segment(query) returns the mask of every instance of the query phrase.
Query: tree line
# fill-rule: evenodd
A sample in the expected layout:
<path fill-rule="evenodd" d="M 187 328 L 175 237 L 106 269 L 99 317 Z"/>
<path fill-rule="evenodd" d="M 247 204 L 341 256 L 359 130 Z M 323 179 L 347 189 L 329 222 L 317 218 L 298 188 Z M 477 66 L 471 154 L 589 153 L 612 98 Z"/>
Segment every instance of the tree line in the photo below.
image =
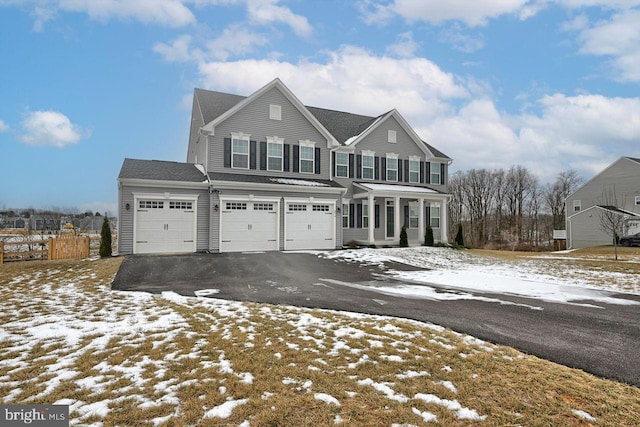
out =
<path fill-rule="evenodd" d="M 464 241 L 468 246 L 479 247 L 521 249 L 532 249 L 550 246 L 552 242 L 553 230 L 565 229 L 565 199 L 581 185 L 583 179 L 574 171 L 560 172 L 553 182 L 545 185 L 541 184 L 536 176 L 523 166 L 513 166 L 508 169 L 474 169 L 456 172 L 449 179 L 449 191 L 452 196 L 449 206 L 450 228 L 451 232 L 456 233 L 460 224 L 462 226 Z"/>

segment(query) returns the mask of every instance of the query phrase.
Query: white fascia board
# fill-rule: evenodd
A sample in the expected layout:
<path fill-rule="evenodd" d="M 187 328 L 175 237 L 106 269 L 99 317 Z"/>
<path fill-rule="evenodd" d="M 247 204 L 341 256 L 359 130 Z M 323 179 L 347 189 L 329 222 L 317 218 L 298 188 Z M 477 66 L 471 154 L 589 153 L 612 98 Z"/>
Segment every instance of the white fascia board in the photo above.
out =
<path fill-rule="evenodd" d="M 364 191 L 363 193 L 355 194 L 351 197 L 354 199 L 363 199 L 368 197 L 371 192 L 375 197 L 392 198 L 399 197 L 407 199 L 420 199 L 441 200 L 439 201 L 449 200 L 452 198 L 452 194 L 445 194 L 434 192 L 435 193 L 425 192 L 417 192 L 393 190 L 373 190 L 357 183 L 353 183 L 353 186 Z M 426 187 L 416 187 L 416 189 L 429 189 Z"/>
<path fill-rule="evenodd" d="M 161 180 L 140 179 L 128 178 L 121 178 L 117 181 L 122 185 L 137 186 L 157 188 L 176 188 L 200 190 L 209 188 L 209 183 L 206 177 L 203 177 L 204 181 L 198 183 L 192 182 Z"/>
<path fill-rule="evenodd" d="M 215 127 L 226 120 L 272 88 L 277 87 L 281 92 L 326 139 L 328 148 L 340 145 L 333 135 L 319 122 L 290 90 L 282 82 L 279 78 L 278 77 L 238 103 L 233 107 L 201 128 L 203 132 L 213 135 L 215 132 Z"/>
<path fill-rule="evenodd" d="M 213 180 L 210 185 L 217 190 L 235 190 L 272 191 L 302 193 L 312 193 L 335 194 L 335 195 L 344 194 L 347 192 L 347 188 L 309 186 L 303 186 L 280 184 L 254 183 L 231 181 L 219 181 Z"/>

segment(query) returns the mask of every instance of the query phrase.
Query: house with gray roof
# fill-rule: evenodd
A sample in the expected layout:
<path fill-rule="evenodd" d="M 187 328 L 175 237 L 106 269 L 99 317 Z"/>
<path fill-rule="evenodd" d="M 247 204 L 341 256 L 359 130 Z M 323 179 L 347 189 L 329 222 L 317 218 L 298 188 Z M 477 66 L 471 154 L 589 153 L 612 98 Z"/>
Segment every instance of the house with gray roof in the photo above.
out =
<path fill-rule="evenodd" d="M 448 233 L 447 203 L 451 196 L 447 193 L 448 168 L 453 160 L 420 138 L 396 109 L 375 117 L 306 106 L 279 80 L 275 79 L 247 97 L 195 88 L 186 163 L 125 159 L 119 177 L 119 252 L 123 253 L 276 251 L 281 250 L 336 249 L 352 243 L 371 245 L 398 245 L 402 225 L 406 226 L 410 243 L 422 244 L 427 224 L 432 226 L 436 240 L 446 242 Z"/>
<path fill-rule="evenodd" d="M 567 214 L 567 248 L 578 248 L 613 244 L 613 237 L 602 229 L 601 218 L 612 215 L 621 217 L 622 228 L 618 231 L 619 236 L 640 232 L 640 159 L 632 157 L 621 157 L 590 180 L 568 197 L 565 202 L 565 206 Z"/>

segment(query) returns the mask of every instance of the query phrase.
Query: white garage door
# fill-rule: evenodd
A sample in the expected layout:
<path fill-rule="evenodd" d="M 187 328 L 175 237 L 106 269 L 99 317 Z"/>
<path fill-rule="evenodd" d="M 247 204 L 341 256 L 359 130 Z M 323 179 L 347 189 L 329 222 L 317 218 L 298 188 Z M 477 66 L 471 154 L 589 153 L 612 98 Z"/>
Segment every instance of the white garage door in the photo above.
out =
<path fill-rule="evenodd" d="M 196 252 L 196 238 L 195 233 L 196 217 L 195 200 L 160 200 L 138 199 L 136 209 L 136 223 L 134 240 L 135 242 L 134 253 L 165 253 Z"/>
<path fill-rule="evenodd" d="M 220 252 L 255 251 L 263 251 L 278 250 L 278 201 L 257 201 L 243 200 L 241 201 L 222 201 L 221 220 L 221 231 Z"/>
<path fill-rule="evenodd" d="M 286 203 L 285 228 L 285 250 L 292 250 L 319 249 L 335 249 L 335 220 L 334 215 L 335 203 L 320 203 L 316 202 L 310 203 L 290 201 Z"/>

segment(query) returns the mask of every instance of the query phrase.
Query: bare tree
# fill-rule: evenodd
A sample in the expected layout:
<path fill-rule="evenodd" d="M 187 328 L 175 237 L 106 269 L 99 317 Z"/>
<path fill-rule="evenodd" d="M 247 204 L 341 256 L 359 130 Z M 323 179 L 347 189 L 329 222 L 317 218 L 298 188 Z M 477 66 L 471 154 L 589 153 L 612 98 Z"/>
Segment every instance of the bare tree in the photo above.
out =
<path fill-rule="evenodd" d="M 614 248 L 615 260 L 618 261 L 618 240 L 620 235 L 623 234 L 623 229 L 626 217 L 625 212 L 619 208 L 618 202 L 615 191 L 615 185 L 607 191 L 603 191 L 602 201 L 603 201 L 599 208 L 600 229 L 607 234 L 611 236 Z"/>
<path fill-rule="evenodd" d="M 544 194 L 544 201 L 553 218 L 553 228 L 557 230 L 562 230 L 566 228 L 565 218 L 566 212 L 565 200 L 570 195 L 580 186 L 583 180 L 576 171 L 570 170 L 558 174 L 554 182 L 546 186 Z"/>

